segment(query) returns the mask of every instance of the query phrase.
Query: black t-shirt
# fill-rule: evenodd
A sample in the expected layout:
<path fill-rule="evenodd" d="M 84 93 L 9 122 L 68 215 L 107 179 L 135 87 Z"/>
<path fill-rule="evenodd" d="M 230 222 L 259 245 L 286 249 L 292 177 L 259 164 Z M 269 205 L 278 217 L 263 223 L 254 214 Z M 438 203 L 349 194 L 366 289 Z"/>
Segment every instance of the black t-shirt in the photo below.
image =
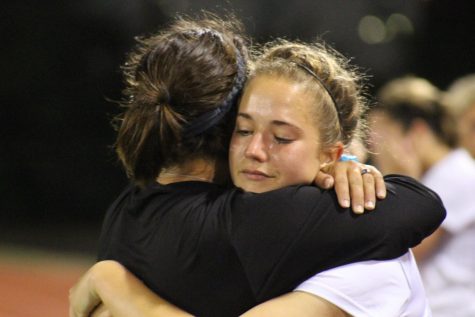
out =
<path fill-rule="evenodd" d="M 100 242 L 99 260 L 111 259 L 119 261 L 159 295 L 191 313 L 200 316 L 237 316 L 261 302 L 293 290 L 298 284 L 317 273 L 343 264 L 366 260 L 388 259 L 400 256 L 435 230 L 445 217 L 445 210 L 438 196 L 432 191 L 410 178 L 394 175 L 385 177 L 388 191 L 387 198 L 378 202 L 376 210 L 363 215 L 355 215 L 350 210 L 339 207 L 334 191 L 326 191 L 310 186 L 293 186 L 261 194 L 246 193 L 238 189 L 226 189 L 213 184 L 198 182 L 185 182 L 166 185 L 155 184 L 143 189 L 132 186 L 128 187 L 109 208 L 104 221 Z"/>

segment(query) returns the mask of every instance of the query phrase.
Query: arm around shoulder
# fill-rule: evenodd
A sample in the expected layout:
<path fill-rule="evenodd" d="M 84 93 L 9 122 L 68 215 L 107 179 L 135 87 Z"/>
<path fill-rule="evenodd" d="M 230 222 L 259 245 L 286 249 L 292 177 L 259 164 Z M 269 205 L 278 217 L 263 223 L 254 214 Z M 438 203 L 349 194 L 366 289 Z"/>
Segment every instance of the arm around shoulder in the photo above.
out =
<path fill-rule="evenodd" d="M 387 185 L 389 194 L 393 196 L 393 200 L 389 207 L 396 209 L 396 214 L 393 214 L 396 225 L 400 225 L 402 229 L 402 233 L 407 233 L 406 238 L 410 245 L 412 247 L 418 244 L 425 238 L 433 233 L 441 224 L 446 216 L 446 210 L 438 194 L 414 179 L 406 176 L 396 175 L 387 175 L 385 178 Z"/>

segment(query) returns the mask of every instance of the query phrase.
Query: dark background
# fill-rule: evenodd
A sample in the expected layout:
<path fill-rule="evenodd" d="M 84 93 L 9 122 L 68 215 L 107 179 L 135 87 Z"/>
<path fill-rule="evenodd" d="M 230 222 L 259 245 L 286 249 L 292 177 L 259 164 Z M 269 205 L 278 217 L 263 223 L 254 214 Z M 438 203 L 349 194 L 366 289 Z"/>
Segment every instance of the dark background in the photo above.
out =
<path fill-rule="evenodd" d="M 122 85 L 119 68 L 127 51 L 134 45 L 133 36 L 155 31 L 168 22 L 177 12 L 190 13 L 205 9 L 217 12 L 232 11 L 245 23 L 248 33 L 259 43 L 276 37 L 309 40 L 320 37 L 330 43 L 364 69 L 370 77 L 373 92 L 384 82 L 394 77 L 410 73 L 425 77 L 444 90 L 455 78 L 475 71 L 475 16 L 469 1 L 439 0 L 376 1 L 364 0 L 299 0 L 289 1 L 251 0 L 231 1 L 224 4 L 220 1 L 190 0 L 159 1 L 143 0 L 115 1 L 111 0 L 57 1 L 27 1 L 7 1 L 2 4 L 0 63 L 1 67 L 0 156 L 0 243 L 22 245 L 59 250 L 72 250 L 93 254 L 101 220 L 107 207 L 127 182 L 110 146 L 114 140 L 114 132 L 109 122 L 118 109 L 116 105 L 106 99 L 119 100 Z M 368 28 L 359 32 L 359 28 L 366 20 Z"/>

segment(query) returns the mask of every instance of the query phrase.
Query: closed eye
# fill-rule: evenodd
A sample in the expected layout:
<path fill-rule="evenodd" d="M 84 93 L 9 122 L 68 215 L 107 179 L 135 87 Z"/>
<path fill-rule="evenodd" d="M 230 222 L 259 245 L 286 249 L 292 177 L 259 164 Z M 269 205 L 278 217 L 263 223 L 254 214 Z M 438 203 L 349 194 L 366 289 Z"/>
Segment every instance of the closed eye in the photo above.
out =
<path fill-rule="evenodd" d="M 236 129 L 235 133 L 241 136 L 248 136 L 252 134 L 252 131 L 243 129 Z"/>
<path fill-rule="evenodd" d="M 276 137 L 274 137 L 278 144 L 288 144 L 294 141 L 293 139 L 289 139 L 275 136 Z"/>

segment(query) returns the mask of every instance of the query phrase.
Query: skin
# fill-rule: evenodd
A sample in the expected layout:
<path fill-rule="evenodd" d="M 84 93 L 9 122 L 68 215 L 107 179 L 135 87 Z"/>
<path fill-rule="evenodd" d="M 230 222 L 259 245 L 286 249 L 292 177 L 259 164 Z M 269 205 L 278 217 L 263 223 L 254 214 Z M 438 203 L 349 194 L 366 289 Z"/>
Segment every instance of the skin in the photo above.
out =
<path fill-rule="evenodd" d="M 383 174 L 397 173 L 411 176 L 419 180 L 426 171 L 439 161 L 443 159 L 451 150 L 449 147 L 439 140 L 433 131 L 425 121 L 416 119 L 411 124 L 408 129 L 404 129 L 403 125 L 399 122 L 393 119 L 383 111 L 375 111 L 370 115 L 371 141 L 372 148 L 371 149 L 374 154 L 374 162 L 381 170 Z M 436 251 L 438 247 L 443 241 L 447 233 L 441 226 L 435 232 L 425 239 L 417 246 L 413 250 L 414 255 L 419 262 L 423 261 Z"/>
<path fill-rule="evenodd" d="M 244 92 L 240 105 L 236 128 L 231 141 L 230 152 L 230 170 L 235 185 L 245 190 L 259 193 L 295 184 L 311 184 L 317 177 L 322 166 L 333 165 L 342 153 L 342 144 L 338 143 L 325 147 L 321 145 L 318 127 L 313 117 L 312 98 L 300 84 L 291 82 L 281 78 L 265 77 L 258 76 L 250 81 Z M 92 308 L 101 303 L 105 304 L 97 308 L 93 316 L 99 317 L 114 316 L 192 316 L 166 302 L 147 288 L 135 277 L 118 263 L 113 261 L 102 261 L 92 267 L 71 291 L 71 317 L 86 316 L 84 306 Z M 334 305 L 316 296 L 301 292 L 292 292 L 269 301 L 255 307 L 243 315 L 247 317 L 268 316 L 316 316 L 331 317 L 348 316 L 345 312 Z M 371 184 L 374 199 L 375 181 L 365 182 L 360 173 L 361 167 L 353 162 L 347 162 L 338 170 L 341 174 L 336 178 L 346 178 L 346 186 L 358 184 L 362 193 L 363 183 Z M 179 181 L 176 174 L 171 178 L 162 175 L 159 182 L 170 182 Z M 204 162 L 199 162 L 200 169 L 208 171 L 206 175 L 210 177 L 210 171 L 203 166 Z M 188 175 L 198 176 L 190 171 L 188 166 Z M 104 305 L 110 309 L 104 311 Z M 352 180 L 359 178 L 359 183 Z"/>
<path fill-rule="evenodd" d="M 174 317 L 192 317 L 192 315 L 165 301 L 147 288 L 143 283 L 116 261 L 101 261 L 92 267 L 70 291 L 70 304 L 69 317 L 124 317 L 132 316 L 157 317 L 161 316 Z M 241 316 L 244 317 L 262 317 L 266 316 L 281 317 L 297 316 L 302 317 L 311 316 L 328 317 L 347 317 L 347 314 L 334 305 L 323 299 L 303 292 L 292 292 L 273 299 L 255 307 Z M 91 313 L 83 307 L 89 307 L 95 310 Z M 86 293 L 90 296 L 82 296 Z"/>
<path fill-rule="evenodd" d="M 320 140 L 319 130 L 312 117 L 310 109 L 312 105 L 308 101 L 311 96 L 307 93 L 303 85 L 283 79 L 277 79 L 267 76 L 258 76 L 250 81 L 241 100 L 234 133 L 231 140 L 230 153 L 230 169 L 232 178 L 235 185 L 248 191 L 260 193 L 296 184 L 311 184 L 324 163 L 334 162 L 341 155 L 343 147 L 340 142 L 329 148 L 323 149 Z"/>
<path fill-rule="evenodd" d="M 469 152 L 475 159 L 475 104 L 470 107 L 458 118 L 458 122 L 457 129 L 460 145 L 469 151 Z"/>
<path fill-rule="evenodd" d="M 336 177 L 336 188 L 340 205 L 344 207 L 350 207 L 350 195 L 352 199 L 353 212 L 360 213 L 374 209 L 376 202 L 375 197 L 382 198 L 386 196 L 384 181 L 381 174 L 371 166 L 366 166 L 372 173 L 361 177 L 361 165 L 351 161 L 346 165 L 333 163 L 341 156 L 343 146 L 341 142 L 328 146 L 323 146 L 320 141 L 320 133 L 312 110 L 316 106 L 308 102 L 314 97 L 309 95 L 302 84 L 292 83 L 284 79 L 272 78 L 268 76 L 259 76 L 249 82 L 242 97 L 236 123 L 236 130 L 232 137 L 230 149 L 230 170 L 234 184 L 248 191 L 259 193 L 295 184 L 311 184 L 322 175 L 321 170 L 327 168 L 334 168 L 333 173 Z M 358 190 L 364 187 L 364 192 Z"/>
<path fill-rule="evenodd" d="M 373 160 L 375 164 L 381 171 L 384 174 L 394 173 L 407 175 L 416 178 L 420 177 L 422 170 L 421 162 L 417 159 L 416 150 L 409 134 L 404 129 L 401 123 L 392 119 L 388 115 L 381 111 L 374 111 L 370 116 L 369 120 L 370 126 L 370 149 L 373 154 Z"/>

